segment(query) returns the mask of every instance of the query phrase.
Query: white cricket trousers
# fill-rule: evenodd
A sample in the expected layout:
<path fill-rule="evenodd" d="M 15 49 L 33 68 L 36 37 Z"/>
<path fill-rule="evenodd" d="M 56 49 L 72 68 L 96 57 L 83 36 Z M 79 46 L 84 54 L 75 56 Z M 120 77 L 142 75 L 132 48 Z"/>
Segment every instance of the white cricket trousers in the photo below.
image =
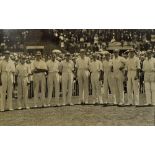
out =
<path fill-rule="evenodd" d="M 13 87 L 13 77 L 12 73 L 8 73 L 4 72 L 3 74 L 2 72 L 1 78 L 2 82 L 2 86 L 1 99 L 1 110 L 5 110 L 6 102 L 8 103 L 9 109 L 13 109 L 12 99 Z M 7 96 L 7 102 L 6 99 L 6 94 Z"/>
<path fill-rule="evenodd" d="M 88 82 L 89 76 L 90 74 L 88 70 L 85 70 L 82 69 L 78 70 L 77 76 L 78 76 L 79 91 L 79 101 L 82 102 L 88 102 L 88 94 L 89 96 L 88 87 Z"/>
<path fill-rule="evenodd" d="M 39 93 L 39 89 L 41 86 L 41 95 L 40 100 L 41 98 L 41 104 L 44 105 L 45 105 L 45 88 L 46 84 L 45 75 L 44 73 L 36 73 L 36 75 L 35 73 L 33 77 L 34 83 L 34 106 L 37 106 L 39 99 L 38 101 Z"/>
<path fill-rule="evenodd" d="M 116 102 L 119 104 L 124 104 L 124 87 L 123 83 L 124 79 L 123 73 L 120 71 L 116 72 L 114 72 L 114 90 L 116 98 Z"/>
<path fill-rule="evenodd" d="M 127 88 L 128 100 L 128 104 L 132 104 L 135 103 L 135 105 L 139 105 L 139 91 L 138 78 L 137 80 L 133 79 L 136 77 L 137 72 L 135 71 L 128 71 L 128 76 L 127 74 L 128 79 L 127 84 Z"/>
<path fill-rule="evenodd" d="M 109 89 L 110 87 L 112 98 L 112 103 L 115 104 L 116 104 L 115 90 L 114 87 L 115 87 L 114 84 L 114 78 L 112 73 L 108 72 L 106 73 L 105 71 L 104 76 L 104 101 L 105 103 L 109 103 L 110 102 L 108 98 L 109 94 Z"/>
<path fill-rule="evenodd" d="M 59 72 L 50 72 L 48 75 L 47 83 L 48 85 L 48 104 L 51 104 L 51 101 L 54 88 L 55 88 L 55 103 L 58 103 L 59 102 L 60 88 L 60 77 L 58 73 Z"/>
<path fill-rule="evenodd" d="M 28 104 L 28 86 L 27 85 L 28 81 L 28 77 L 18 76 L 17 82 L 18 84 L 17 91 L 18 89 L 18 107 L 22 107 L 23 104 L 25 107 L 29 107 Z"/>
<path fill-rule="evenodd" d="M 151 104 L 155 105 L 155 73 L 152 72 L 148 73 L 150 72 L 145 72 L 144 75 L 144 80 L 145 88 L 146 102 L 147 104 Z"/>
<path fill-rule="evenodd" d="M 99 72 L 93 72 L 91 73 L 91 77 L 92 91 L 92 95 L 93 101 L 97 101 L 98 103 L 100 95 L 99 87 L 100 89 L 99 84 L 99 75 L 100 77 Z"/>
<path fill-rule="evenodd" d="M 62 91 L 63 95 L 62 93 L 63 97 L 63 102 L 64 104 L 69 103 L 70 105 L 72 97 L 73 82 L 73 73 L 68 73 L 64 72 L 63 74 L 62 72 Z"/>

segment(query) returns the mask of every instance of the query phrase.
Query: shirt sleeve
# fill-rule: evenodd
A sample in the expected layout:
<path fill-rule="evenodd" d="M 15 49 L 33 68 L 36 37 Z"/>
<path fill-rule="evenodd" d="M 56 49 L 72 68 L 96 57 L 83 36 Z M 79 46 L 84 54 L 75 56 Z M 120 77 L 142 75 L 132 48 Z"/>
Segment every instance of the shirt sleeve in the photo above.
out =
<path fill-rule="evenodd" d="M 128 60 L 126 60 L 125 67 L 126 72 L 128 69 Z"/>
<path fill-rule="evenodd" d="M 137 59 L 137 69 L 140 69 L 140 61 L 141 60 Z"/>
<path fill-rule="evenodd" d="M 103 72 L 104 70 L 104 62 L 103 62 L 101 67 L 102 69 Z"/>
<path fill-rule="evenodd" d="M 91 69 L 91 65 L 92 67 L 91 62 L 88 67 L 88 69 L 91 71 L 89 72 L 93 71 Z"/>
<path fill-rule="evenodd" d="M 101 61 L 99 61 L 99 67 L 102 72 L 103 70 L 103 66 Z"/>
<path fill-rule="evenodd" d="M 62 72 L 63 66 L 63 61 L 61 62 L 59 62 L 58 67 L 59 71 Z"/>
<path fill-rule="evenodd" d="M 11 71 L 14 72 L 16 71 L 15 66 L 15 64 L 13 63 L 11 63 Z"/>
<path fill-rule="evenodd" d="M 79 62 L 77 58 L 76 60 L 75 67 L 78 68 L 79 67 L 78 62 Z"/>
<path fill-rule="evenodd" d="M 142 71 L 145 71 L 145 59 L 142 63 Z"/>
<path fill-rule="evenodd" d="M 74 65 L 75 67 L 73 60 L 72 62 L 72 71 L 74 71 Z"/>
<path fill-rule="evenodd" d="M 47 70 L 49 70 L 49 61 L 46 62 Z"/>
<path fill-rule="evenodd" d="M 30 66 L 27 65 L 27 70 L 28 74 L 31 74 L 31 70 Z"/>
<path fill-rule="evenodd" d="M 34 62 L 32 62 L 31 65 L 31 71 L 34 71 L 35 67 Z"/>
<path fill-rule="evenodd" d="M 61 61 L 59 62 L 58 60 L 58 71 L 61 71 L 60 68 L 61 70 L 60 66 L 61 68 L 61 64 L 63 68 L 63 61 Z"/>
<path fill-rule="evenodd" d="M 18 64 L 15 69 L 15 74 L 17 75 L 19 70 L 18 69 Z"/>
<path fill-rule="evenodd" d="M 2 71 L 2 62 L 0 62 L 0 74 Z"/>
<path fill-rule="evenodd" d="M 126 66 L 126 62 L 127 62 L 125 58 L 121 57 L 121 62 L 124 63 L 122 64 Z"/>
<path fill-rule="evenodd" d="M 74 71 L 74 63 L 71 59 L 70 64 L 71 62 L 71 71 Z"/>
<path fill-rule="evenodd" d="M 89 69 L 90 61 L 91 63 L 89 56 L 88 58 L 88 67 Z"/>
<path fill-rule="evenodd" d="M 45 62 L 43 60 L 43 67 L 42 65 L 43 69 L 47 70 L 47 66 Z"/>

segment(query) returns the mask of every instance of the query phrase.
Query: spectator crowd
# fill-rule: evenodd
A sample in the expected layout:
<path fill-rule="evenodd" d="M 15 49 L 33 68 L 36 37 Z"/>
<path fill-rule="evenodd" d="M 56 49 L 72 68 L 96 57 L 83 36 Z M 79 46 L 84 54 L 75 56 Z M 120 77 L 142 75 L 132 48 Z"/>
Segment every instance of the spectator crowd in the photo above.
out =
<path fill-rule="evenodd" d="M 131 46 L 135 48 L 137 48 L 141 50 L 146 50 L 150 48 L 154 49 L 154 42 L 152 38 L 155 33 L 154 29 L 147 30 L 123 29 L 92 29 L 86 29 L 80 30 L 82 29 L 78 29 L 76 30 L 49 30 L 52 40 L 53 41 L 57 44 L 63 49 L 65 49 L 71 52 L 72 53 L 76 52 L 80 48 L 85 48 L 89 51 L 96 51 L 100 49 L 107 49 L 112 43 L 116 43 L 122 47 L 125 46 Z"/>
<path fill-rule="evenodd" d="M 36 49 L 34 55 L 31 54 L 22 50 L 20 53 L 9 50 L 5 47 L 2 52 L 2 56 L 0 56 L 0 80 L 1 90 L 0 109 L 1 111 L 10 110 L 14 110 L 14 108 L 12 100 L 13 96 L 17 97 L 17 109 L 25 108 L 29 109 L 32 107 L 29 105 L 28 98 L 33 98 L 33 108 L 37 108 L 40 101 L 43 107 L 72 105 L 77 104 L 97 104 L 106 106 L 110 104 L 117 106 L 140 106 L 139 97 L 139 93 L 145 93 L 146 99 L 146 103 L 142 106 L 155 106 L 155 63 L 153 41 L 153 37 L 154 31 L 152 30 L 103 30 L 47 30 L 46 33 L 42 29 L 42 37 L 39 41 L 49 40 L 53 43 L 57 44 L 59 49 L 50 49 L 48 53 Z M 79 96 L 78 102 L 73 104 L 72 100 L 72 96 Z M 130 48 L 124 52 L 117 48 L 127 46 Z M 114 45 L 118 47 L 111 51 L 107 49 L 108 47 Z M 124 93 L 127 93 L 127 103 L 124 99 Z M 89 95 L 92 95 L 92 101 L 89 100 Z M 15 96 L 14 90 L 18 90 Z M 112 96 L 112 102 L 108 99 Z M 4 38 L 9 40 L 9 36 Z M 62 95 L 62 101 L 59 100 Z M 8 108 L 5 107 L 8 103 Z"/>

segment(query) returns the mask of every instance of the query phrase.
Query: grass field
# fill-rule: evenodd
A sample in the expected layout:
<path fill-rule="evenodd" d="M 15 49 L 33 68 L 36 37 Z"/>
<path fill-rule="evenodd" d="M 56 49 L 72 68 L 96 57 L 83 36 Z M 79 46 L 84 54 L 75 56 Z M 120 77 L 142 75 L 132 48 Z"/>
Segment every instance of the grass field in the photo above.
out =
<path fill-rule="evenodd" d="M 87 125 L 91 126 L 92 125 L 97 125 L 99 126 L 106 125 L 149 125 L 154 126 L 154 107 L 122 107 L 112 106 L 104 107 L 101 105 L 96 106 L 92 105 L 75 105 L 73 106 L 52 107 L 48 108 L 41 108 L 26 110 L 18 110 L 12 111 L 0 112 L 0 125 L 36 125 L 36 126 L 40 125 L 44 125 L 46 126 L 51 125 L 55 125 L 59 126 L 64 125 L 76 125 L 80 126 L 83 125 L 83 126 Z M 145 101 L 145 99 L 144 95 L 140 95 L 140 101 L 142 105 Z M 77 101 L 77 98 L 73 98 L 73 103 Z"/>

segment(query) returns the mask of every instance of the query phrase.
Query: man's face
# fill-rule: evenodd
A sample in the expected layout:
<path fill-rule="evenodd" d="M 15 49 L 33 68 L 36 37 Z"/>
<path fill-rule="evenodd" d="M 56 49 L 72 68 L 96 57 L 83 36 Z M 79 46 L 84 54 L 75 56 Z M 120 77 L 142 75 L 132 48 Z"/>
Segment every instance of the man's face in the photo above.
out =
<path fill-rule="evenodd" d="M 80 53 L 81 58 L 84 58 L 85 53 L 83 52 Z"/>
<path fill-rule="evenodd" d="M 133 51 L 129 53 L 129 57 L 132 58 L 134 57 L 134 52 Z"/>
<path fill-rule="evenodd" d="M 30 60 L 29 59 L 25 61 L 27 62 L 25 63 L 30 64 Z"/>
<path fill-rule="evenodd" d="M 115 57 L 118 57 L 119 53 L 120 52 L 114 52 Z"/>
<path fill-rule="evenodd" d="M 105 59 L 108 60 L 110 59 L 110 55 L 108 53 L 106 56 L 105 54 Z"/>
<path fill-rule="evenodd" d="M 141 56 L 141 60 L 144 61 L 145 60 L 145 56 Z"/>
<path fill-rule="evenodd" d="M 93 57 L 93 60 L 96 60 L 97 56 L 96 58 L 96 55 L 93 55 L 92 59 Z"/>
<path fill-rule="evenodd" d="M 152 55 L 150 54 L 152 53 L 147 53 L 147 57 L 150 59 Z"/>
<path fill-rule="evenodd" d="M 128 57 L 128 55 L 126 54 L 124 54 L 124 58 L 127 59 Z"/>
<path fill-rule="evenodd" d="M 70 60 L 70 56 L 66 56 L 66 61 L 69 61 Z"/>
<path fill-rule="evenodd" d="M 8 60 L 10 56 L 10 54 L 5 54 L 5 59 Z"/>
<path fill-rule="evenodd" d="M 39 61 L 41 57 L 40 55 L 37 55 L 36 58 L 37 61 Z"/>
<path fill-rule="evenodd" d="M 54 54 L 53 53 L 51 57 L 52 61 L 55 61 L 56 55 Z"/>
<path fill-rule="evenodd" d="M 24 61 L 26 60 L 22 59 L 20 60 L 21 64 L 24 64 L 26 62 Z"/>

